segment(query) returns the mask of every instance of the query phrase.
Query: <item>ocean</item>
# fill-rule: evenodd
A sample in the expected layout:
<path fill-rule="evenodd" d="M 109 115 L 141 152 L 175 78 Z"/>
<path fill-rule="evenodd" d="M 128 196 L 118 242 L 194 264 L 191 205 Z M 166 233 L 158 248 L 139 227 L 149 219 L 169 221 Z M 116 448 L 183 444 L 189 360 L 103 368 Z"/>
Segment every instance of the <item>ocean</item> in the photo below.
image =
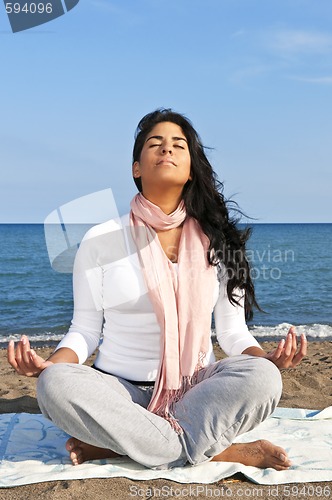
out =
<path fill-rule="evenodd" d="M 259 339 L 278 339 L 286 334 L 291 324 L 297 326 L 298 332 L 305 332 L 309 339 L 322 340 L 332 340 L 332 224 L 252 224 L 253 233 L 248 246 L 248 258 L 251 264 L 251 272 L 255 282 L 257 298 L 264 312 L 256 311 L 249 327 L 255 337 Z M 35 346 L 53 345 L 60 340 L 67 330 L 72 317 L 72 274 L 68 272 L 58 272 L 54 257 L 52 268 L 49 257 L 53 248 L 46 246 L 43 224 L 0 224 L 0 347 L 4 347 L 10 339 L 18 340 L 23 333 L 29 336 Z"/>

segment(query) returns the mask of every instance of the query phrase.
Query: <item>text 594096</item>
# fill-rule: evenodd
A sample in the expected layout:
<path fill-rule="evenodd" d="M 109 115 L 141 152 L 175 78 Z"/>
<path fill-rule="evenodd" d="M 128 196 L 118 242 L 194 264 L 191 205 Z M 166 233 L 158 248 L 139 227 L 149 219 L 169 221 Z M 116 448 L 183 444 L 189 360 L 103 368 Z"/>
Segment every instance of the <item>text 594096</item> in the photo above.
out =
<path fill-rule="evenodd" d="M 40 2 L 38 3 L 31 2 L 27 2 L 22 5 L 17 2 L 6 2 L 6 10 L 8 14 L 25 14 L 51 14 L 53 10 L 52 1 L 45 4 Z"/>

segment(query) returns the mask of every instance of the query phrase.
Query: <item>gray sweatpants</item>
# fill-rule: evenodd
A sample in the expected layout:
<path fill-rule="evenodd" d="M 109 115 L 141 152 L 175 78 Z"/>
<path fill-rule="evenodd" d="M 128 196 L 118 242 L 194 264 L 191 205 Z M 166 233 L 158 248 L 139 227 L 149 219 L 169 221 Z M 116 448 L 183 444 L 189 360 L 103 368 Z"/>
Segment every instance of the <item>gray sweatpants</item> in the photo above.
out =
<path fill-rule="evenodd" d="M 241 355 L 218 361 L 200 370 L 198 383 L 186 393 L 182 399 L 176 404 L 174 414 L 183 429 L 183 435 L 178 435 L 166 420 L 146 410 L 152 394 L 152 388 L 140 388 L 123 379 L 103 373 L 83 365 L 61 363 L 53 365 L 44 370 L 39 377 L 37 388 L 39 406 L 46 417 L 70 435 L 95 446 L 112 450 L 118 454 L 127 456 L 149 468 L 170 468 L 183 465 L 188 462 L 194 465 L 207 461 L 230 446 L 236 436 L 254 428 L 272 413 L 280 399 L 282 386 L 280 372 L 273 363 L 265 359 L 246 355 Z"/>

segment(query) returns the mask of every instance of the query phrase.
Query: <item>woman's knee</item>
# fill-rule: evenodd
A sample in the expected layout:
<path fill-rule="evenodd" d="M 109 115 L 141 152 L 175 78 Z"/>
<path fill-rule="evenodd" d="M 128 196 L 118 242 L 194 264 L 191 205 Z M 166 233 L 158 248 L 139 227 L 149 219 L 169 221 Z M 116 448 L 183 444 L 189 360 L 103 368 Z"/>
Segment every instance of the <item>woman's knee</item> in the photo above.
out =
<path fill-rule="evenodd" d="M 252 368 L 250 372 L 251 376 L 249 376 L 248 384 L 250 385 L 250 381 L 251 379 L 251 384 L 254 390 L 266 395 L 268 397 L 280 399 L 282 391 L 282 380 L 280 372 L 276 365 L 270 361 L 265 358 L 259 357 L 251 357 Z"/>
<path fill-rule="evenodd" d="M 47 406 L 56 404 L 56 401 L 60 399 L 63 400 L 67 391 L 65 390 L 66 383 L 68 380 L 68 365 L 64 363 L 59 363 L 50 366 L 41 372 L 38 378 L 37 385 L 37 400 L 41 410 L 43 413 L 47 412 Z"/>

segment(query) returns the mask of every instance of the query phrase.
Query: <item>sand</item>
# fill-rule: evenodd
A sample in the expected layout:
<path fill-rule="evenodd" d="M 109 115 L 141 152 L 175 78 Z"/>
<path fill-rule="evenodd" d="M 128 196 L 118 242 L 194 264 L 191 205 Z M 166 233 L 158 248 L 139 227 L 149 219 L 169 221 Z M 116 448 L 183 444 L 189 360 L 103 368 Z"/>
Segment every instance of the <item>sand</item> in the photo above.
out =
<path fill-rule="evenodd" d="M 276 498 L 280 499 L 293 498 L 321 498 L 319 487 L 330 486 L 332 498 L 332 485 L 328 483 L 312 483 L 271 486 L 254 485 L 239 474 L 230 478 L 211 485 L 186 485 L 164 480 L 144 481 L 137 482 L 124 478 L 95 479 L 49 482 L 0 490 L 0 499 L 21 500 L 49 499 L 74 500 L 83 498 L 97 500 L 121 499 L 176 498 L 258 498 L 267 499 Z M 332 342 L 309 342 L 308 355 L 297 368 L 283 371 L 284 392 L 279 406 L 303 408 L 320 410 L 332 404 Z M 0 350 L 0 413 L 21 412 L 40 413 L 35 394 L 36 379 L 19 376 L 7 363 L 5 350 Z M 36 349 L 40 355 L 46 357 L 52 352 L 51 348 Z M 271 342 L 261 344 L 267 351 L 271 350 L 276 344 Z M 221 350 L 215 346 L 217 359 L 223 357 Z M 94 358 L 90 358 L 86 364 L 91 364 Z"/>

